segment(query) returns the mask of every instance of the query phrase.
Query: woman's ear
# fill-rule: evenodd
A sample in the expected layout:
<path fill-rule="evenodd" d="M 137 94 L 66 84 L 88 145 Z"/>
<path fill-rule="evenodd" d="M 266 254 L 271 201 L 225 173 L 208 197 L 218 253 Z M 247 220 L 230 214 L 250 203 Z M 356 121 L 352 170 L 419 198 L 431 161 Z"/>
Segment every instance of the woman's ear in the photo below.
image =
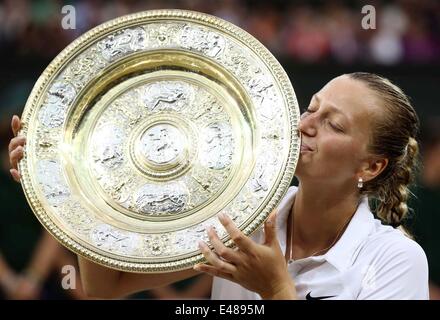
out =
<path fill-rule="evenodd" d="M 362 177 L 364 182 L 367 182 L 375 178 L 383 172 L 383 170 L 387 167 L 389 160 L 386 158 L 373 158 L 371 159 L 366 161 L 364 167 L 363 167 L 359 176 Z"/>

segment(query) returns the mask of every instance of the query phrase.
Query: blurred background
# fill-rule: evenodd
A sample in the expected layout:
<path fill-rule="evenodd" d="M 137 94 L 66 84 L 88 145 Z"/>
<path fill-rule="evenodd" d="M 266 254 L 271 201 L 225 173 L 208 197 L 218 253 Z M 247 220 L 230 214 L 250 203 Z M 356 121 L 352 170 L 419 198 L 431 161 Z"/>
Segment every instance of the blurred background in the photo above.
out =
<path fill-rule="evenodd" d="M 14 183 L 9 173 L 8 144 L 12 136 L 10 122 L 13 114 L 20 115 L 32 88 L 39 76 L 54 57 L 75 38 L 99 24 L 115 17 L 149 9 L 177 8 L 194 10 L 212 14 L 234 23 L 247 31 L 263 43 L 279 60 L 289 75 L 295 89 L 301 108 L 306 108 L 312 95 L 335 76 L 348 72 L 365 71 L 378 73 L 394 81 L 410 96 L 422 122 L 420 140 L 422 148 L 422 166 L 410 205 L 413 209 L 406 224 L 427 254 L 430 269 L 431 299 L 440 299 L 440 177 L 440 110 L 438 94 L 440 87 L 440 0 L 369 1 L 277 1 L 211 0 L 109 1 L 7 0 L 0 2 L 0 120 L 1 163 L 0 186 L 0 299 L 85 299 L 78 276 L 74 285 L 76 289 L 64 290 L 61 286 L 63 265 L 77 265 L 75 256 L 60 246 L 43 230 L 29 208 L 19 184 Z M 130 297 L 135 299 L 188 298 L 206 299 L 210 297 L 210 278 L 199 277 L 164 288 L 141 293 Z M 61 8 L 65 5 L 73 5 L 76 10 L 76 30 L 64 30 L 61 26 L 62 15 Z M 363 29 L 361 23 L 363 16 L 361 10 L 366 3 L 376 8 L 376 29 Z"/>

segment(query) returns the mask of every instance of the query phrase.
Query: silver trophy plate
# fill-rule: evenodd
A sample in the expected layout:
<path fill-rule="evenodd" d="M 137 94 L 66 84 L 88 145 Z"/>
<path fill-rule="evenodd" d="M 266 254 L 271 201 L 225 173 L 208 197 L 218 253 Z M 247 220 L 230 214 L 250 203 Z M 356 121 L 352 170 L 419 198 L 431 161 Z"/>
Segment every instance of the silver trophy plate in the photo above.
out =
<path fill-rule="evenodd" d="M 185 269 L 205 260 L 198 247 L 198 240 L 208 241 L 206 226 L 213 226 L 226 246 L 234 245 L 216 217 L 221 212 L 227 214 L 247 236 L 259 228 L 284 195 L 292 179 L 299 155 L 300 137 L 298 133 L 299 109 L 292 85 L 279 63 L 261 43 L 240 28 L 213 16 L 183 10 L 161 10 L 144 12 L 118 18 L 98 26 L 77 39 L 59 54 L 39 78 L 27 102 L 23 115 L 23 130 L 19 133 L 27 137 L 24 159 L 19 164 L 22 175 L 22 185 L 30 205 L 43 226 L 68 249 L 97 263 L 120 270 L 136 272 L 169 272 Z"/>

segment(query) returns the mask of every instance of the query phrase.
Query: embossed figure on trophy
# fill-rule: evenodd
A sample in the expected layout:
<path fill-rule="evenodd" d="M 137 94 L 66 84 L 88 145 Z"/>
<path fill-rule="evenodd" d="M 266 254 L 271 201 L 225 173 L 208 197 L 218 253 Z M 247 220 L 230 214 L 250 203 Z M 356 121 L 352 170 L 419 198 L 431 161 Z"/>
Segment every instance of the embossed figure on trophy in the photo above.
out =
<path fill-rule="evenodd" d="M 120 231 L 108 225 L 98 225 L 91 231 L 91 236 L 93 240 L 97 246 L 110 251 L 118 252 L 122 252 L 129 253 L 133 251 L 133 245 L 137 240 L 137 235 Z"/>
<path fill-rule="evenodd" d="M 93 159 L 108 168 L 114 168 L 122 164 L 123 160 L 123 151 L 122 144 L 124 140 L 124 134 L 120 128 L 112 124 L 106 124 L 97 130 L 95 134 L 96 139 L 94 144 L 93 153 Z"/>
<path fill-rule="evenodd" d="M 200 51 L 213 58 L 218 56 L 218 54 L 224 50 L 225 45 L 225 41 L 223 37 L 216 33 L 211 32 L 207 32 L 201 28 L 195 28 L 191 26 L 184 26 L 182 34 L 182 44 L 190 48 L 195 50 Z"/>
<path fill-rule="evenodd" d="M 73 74 L 73 75 L 80 76 L 90 72 L 95 63 L 95 62 L 91 56 L 85 56 L 81 58 L 80 58 L 76 64 L 74 64 L 70 70 Z"/>
<path fill-rule="evenodd" d="M 39 119 L 43 125 L 49 128 L 53 128 L 61 126 L 64 121 L 65 115 L 65 111 L 76 95 L 76 92 L 73 86 L 66 82 L 61 82 L 61 81 L 53 84 L 48 93 L 45 104 L 44 104 L 39 113 Z"/>
<path fill-rule="evenodd" d="M 136 206 L 139 212 L 149 215 L 165 215 L 178 213 L 182 211 L 188 201 L 189 196 L 186 189 L 176 182 L 171 184 L 161 185 L 147 184 L 139 189 L 136 195 Z"/>
<path fill-rule="evenodd" d="M 117 34 L 109 36 L 98 44 L 98 47 L 101 51 L 104 58 L 109 61 L 113 60 L 118 57 L 125 53 L 139 50 L 145 47 L 147 39 L 147 34 L 143 28 L 137 28 L 135 29 L 126 29 Z"/>
<path fill-rule="evenodd" d="M 183 152 L 183 143 L 184 143 L 182 135 L 177 128 L 168 124 L 164 123 L 155 125 L 147 130 L 141 139 L 143 153 L 146 159 L 157 164 L 165 164 L 177 158 Z"/>
<path fill-rule="evenodd" d="M 122 205 L 128 208 L 130 208 L 130 206 L 129 201 L 131 196 L 130 189 L 130 184 L 135 180 L 132 178 L 125 178 L 121 177 L 121 181 L 115 184 L 115 185 L 112 189 L 111 194 L 112 198 L 119 202 Z"/>
<path fill-rule="evenodd" d="M 150 235 L 146 236 L 144 240 L 145 246 L 146 251 L 150 254 L 154 255 L 155 256 L 163 255 L 167 255 L 171 253 L 172 249 L 170 241 L 170 235 L 168 234 L 164 234 L 160 235 Z"/>
<path fill-rule="evenodd" d="M 205 136 L 201 161 L 205 165 L 212 169 L 222 169 L 230 165 L 232 161 L 233 149 L 233 143 L 232 130 L 229 124 L 225 122 L 220 122 L 216 123 L 213 123 L 206 127 L 203 134 Z"/>
<path fill-rule="evenodd" d="M 268 82 L 265 79 L 261 77 L 256 77 L 258 78 L 252 78 L 250 81 L 249 86 L 252 93 L 256 98 L 260 99 L 261 104 L 268 94 L 267 90 L 273 86 L 273 83 Z"/>
<path fill-rule="evenodd" d="M 190 94 L 190 90 L 189 86 L 183 84 L 178 82 L 165 82 L 161 82 L 153 83 L 146 88 L 144 94 L 144 101 L 146 106 L 149 111 L 160 111 L 166 109 L 170 109 L 178 112 L 182 110 L 188 103 L 189 98 Z"/>
<path fill-rule="evenodd" d="M 253 189 L 254 192 L 263 191 L 267 191 L 268 188 L 266 180 L 266 171 L 264 167 L 260 166 L 259 168 L 260 170 L 258 175 L 251 180 L 251 182 Z"/>
<path fill-rule="evenodd" d="M 112 148 L 112 146 L 105 146 L 107 147 L 103 150 L 102 155 L 100 159 L 103 163 L 111 163 L 112 160 L 116 159 L 121 156 L 121 153 L 116 148 Z"/>
<path fill-rule="evenodd" d="M 38 162 L 37 167 L 37 175 L 39 179 L 39 182 L 48 201 L 52 206 L 56 207 L 64 202 L 70 195 L 66 182 L 63 180 L 61 172 L 61 167 L 59 163 L 53 160 L 47 160 L 43 159 Z"/>
<path fill-rule="evenodd" d="M 168 92 L 161 92 L 161 93 L 158 97 L 154 97 L 156 98 L 156 100 L 152 108 L 151 109 L 153 110 L 158 106 L 160 102 L 168 103 L 171 104 L 175 102 L 183 96 L 183 92 L 179 91 L 180 90 L 173 88 L 175 89 L 172 89 Z"/>
<path fill-rule="evenodd" d="M 74 89 L 72 86 L 65 82 L 57 82 L 50 88 L 49 93 L 49 101 L 51 101 L 51 97 L 52 98 L 57 97 L 56 102 L 59 102 L 63 104 L 63 105 L 67 105 L 72 101 L 76 94 Z"/>

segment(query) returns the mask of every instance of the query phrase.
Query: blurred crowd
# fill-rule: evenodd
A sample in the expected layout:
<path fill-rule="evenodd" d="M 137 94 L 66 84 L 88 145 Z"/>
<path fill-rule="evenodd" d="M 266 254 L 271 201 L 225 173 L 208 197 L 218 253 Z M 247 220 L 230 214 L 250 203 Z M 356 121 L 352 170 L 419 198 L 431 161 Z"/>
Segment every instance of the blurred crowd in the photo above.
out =
<path fill-rule="evenodd" d="M 253 35 L 277 55 L 305 63 L 326 62 L 334 62 L 346 64 L 358 62 L 386 65 L 392 65 L 402 63 L 421 64 L 440 63 L 440 2 L 436 0 L 424 0 L 368 1 L 376 10 L 376 30 L 364 30 L 360 24 L 364 15 L 361 11 L 365 1 L 288 1 L 278 0 L 272 1 L 218 0 L 154 0 L 150 1 L 130 0 L 113 1 L 93 0 L 62 1 L 58 0 L 5 0 L 0 3 L 0 49 L 3 53 L 52 57 L 79 35 L 103 22 L 122 15 L 150 9 L 167 8 L 184 8 L 209 13 L 223 18 L 243 28 Z M 63 30 L 61 26 L 61 7 L 68 4 L 76 8 L 76 30 Z"/>
<path fill-rule="evenodd" d="M 73 265 L 78 272 L 76 257 L 61 246 L 43 229 L 30 210 L 20 185 L 13 182 L 9 173 L 8 144 L 11 137 L 10 118 L 12 112 L 19 114 L 36 79 L 35 73 L 40 74 L 44 68 L 37 63 L 38 72 L 25 70 L 26 79 L 14 69 L 26 61 L 47 61 L 53 58 L 74 39 L 96 25 L 119 16 L 148 9 L 171 8 L 189 9 L 209 13 L 223 18 L 243 28 L 262 42 L 278 57 L 285 61 L 309 65 L 329 64 L 355 66 L 375 65 L 381 68 L 408 65 L 440 66 L 440 0 L 426 0 L 367 1 L 376 8 L 376 30 L 366 30 L 361 27 L 363 1 L 316 1 L 174 0 L 155 0 L 149 1 L 131 0 L 119 1 L 89 0 L 66 1 L 56 0 L 0 0 L 0 62 L 19 60 L 0 69 L 5 74 L 0 79 L 0 299 L 87 299 L 81 288 L 80 273 L 74 283 L 75 289 L 63 290 L 60 285 L 64 276 L 61 271 L 63 265 Z M 440 237 L 437 229 L 440 225 L 440 213 L 437 206 L 440 196 L 440 118 L 425 114 L 423 118 L 422 151 L 422 165 L 417 188 L 410 206 L 414 208 L 410 228 L 428 256 L 431 278 L 431 296 L 440 300 Z M 203 276 L 170 286 L 135 295 L 129 298 L 171 299 L 176 298 L 209 298 L 211 282 L 209 276 Z M 64 30 L 61 26 L 61 8 L 65 5 L 73 5 L 76 10 L 76 30 Z"/>

